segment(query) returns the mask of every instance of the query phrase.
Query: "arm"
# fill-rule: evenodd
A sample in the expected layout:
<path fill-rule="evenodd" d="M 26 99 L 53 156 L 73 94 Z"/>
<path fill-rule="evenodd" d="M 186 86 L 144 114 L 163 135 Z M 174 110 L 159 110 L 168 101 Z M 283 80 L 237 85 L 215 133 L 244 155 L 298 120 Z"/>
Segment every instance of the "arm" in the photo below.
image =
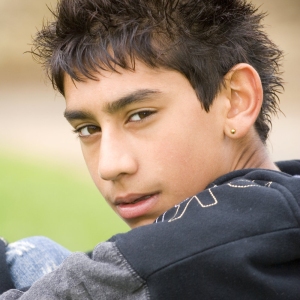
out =
<path fill-rule="evenodd" d="M 93 254 L 93 260 L 83 253 L 76 253 L 68 257 L 60 267 L 38 281 L 25 293 L 16 290 L 12 290 L 4 294 L 0 298 L 2 300 L 13 300 L 18 299 L 22 300 L 33 299 L 45 299 L 49 300 L 60 299 L 83 299 L 98 299 L 148 299 L 148 290 L 145 283 L 130 266 L 118 250 L 114 243 L 110 242 L 106 242 L 98 245 Z"/>

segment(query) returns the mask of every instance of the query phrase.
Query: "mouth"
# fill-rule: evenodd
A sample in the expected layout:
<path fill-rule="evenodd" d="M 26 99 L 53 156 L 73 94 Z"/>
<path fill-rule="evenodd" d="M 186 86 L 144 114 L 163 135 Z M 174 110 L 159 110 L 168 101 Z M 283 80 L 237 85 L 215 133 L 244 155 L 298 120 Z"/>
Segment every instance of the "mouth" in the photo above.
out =
<path fill-rule="evenodd" d="M 139 196 L 134 196 L 134 195 L 121 198 L 121 197 L 116 199 L 115 204 L 118 205 L 128 205 L 138 203 L 138 202 L 146 200 L 152 197 L 152 196 L 156 194 L 157 193 L 152 193 L 154 194 L 150 194 Z"/>
<path fill-rule="evenodd" d="M 137 194 L 128 195 L 124 197 L 119 197 L 115 200 L 115 204 L 117 209 L 118 214 L 124 219 L 129 219 L 141 217 L 144 215 L 149 214 L 157 202 L 158 202 L 159 195 L 158 191 L 154 193 L 141 195 L 141 194 L 137 195 Z"/>

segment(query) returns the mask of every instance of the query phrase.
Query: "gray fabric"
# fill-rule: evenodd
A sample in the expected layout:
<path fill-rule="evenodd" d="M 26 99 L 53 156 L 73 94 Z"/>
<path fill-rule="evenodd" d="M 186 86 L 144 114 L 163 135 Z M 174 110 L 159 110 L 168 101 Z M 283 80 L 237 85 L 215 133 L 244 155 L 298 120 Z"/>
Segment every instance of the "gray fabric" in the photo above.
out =
<path fill-rule="evenodd" d="M 23 293 L 15 290 L 11 290 L 0 296 L 0 300 L 13 300 L 17 299 L 24 300 L 64 300 L 81 300 L 122 299 L 141 300 L 150 298 L 145 281 L 141 279 L 131 267 L 121 254 L 114 243 L 110 242 L 100 243 L 96 248 L 95 247 L 93 261 L 83 253 L 77 253 L 73 254 L 57 269 L 36 282 L 27 292 Z"/>

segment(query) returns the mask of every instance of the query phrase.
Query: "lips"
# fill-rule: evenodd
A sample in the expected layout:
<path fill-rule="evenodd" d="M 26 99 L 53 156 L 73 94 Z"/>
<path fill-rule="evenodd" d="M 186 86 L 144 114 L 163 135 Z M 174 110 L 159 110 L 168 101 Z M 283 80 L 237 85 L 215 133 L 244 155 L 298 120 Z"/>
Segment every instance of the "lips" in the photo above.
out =
<path fill-rule="evenodd" d="M 152 194 L 139 196 L 129 196 L 121 198 L 119 196 L 115 202 L 116 205 L 121 205 L 134 204 L 140 201 L 146 200 L 153 196 L 156 193 Z"/>
<path fill-rule="evenodd" d="M 129 219 L 141 217 L 150 213 L 153 208 L 158 201 L 159 195 L 158 191 L 154 193 L 148 194 L 133 194 L 127 195 L 123 197 L 117 197 L 114 202 L 116 206 L 118 214 L 124 219 Z"/>

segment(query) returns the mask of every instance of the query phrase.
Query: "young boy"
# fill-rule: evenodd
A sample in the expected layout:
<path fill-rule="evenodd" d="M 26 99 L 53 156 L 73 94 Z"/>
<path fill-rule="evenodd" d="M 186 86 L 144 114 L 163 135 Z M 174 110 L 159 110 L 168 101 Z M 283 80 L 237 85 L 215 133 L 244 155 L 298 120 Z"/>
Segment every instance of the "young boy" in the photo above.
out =
<path fill-rule="evenodd" d="M 300 161 L 294 161 L 274 164 L 268 155 L 265 144 L 271 124 L 270 115 L 278 110 L 276 94 L 281 85 L 278 69 L 281 52 L 268 38 L 262 30 L 260 22 L 263 17 L 252 5 L 241 0 L 121 0 L 60 0 L 54 22 L 40 31 L 36 39 L 34 52 L 47 69 L 53 84 L 66 98 L 65 116 L 80 137 L 83 154 L 94 182 L 112 209 L 134 230 L 113 237 L 95 248 L 91 258 L 81 253 L 72 254 L 54 271 L 40 279 L 26 293 L 10 289 L 1 299 L 299 299 L 300 289 L 300 177 Z"/>

